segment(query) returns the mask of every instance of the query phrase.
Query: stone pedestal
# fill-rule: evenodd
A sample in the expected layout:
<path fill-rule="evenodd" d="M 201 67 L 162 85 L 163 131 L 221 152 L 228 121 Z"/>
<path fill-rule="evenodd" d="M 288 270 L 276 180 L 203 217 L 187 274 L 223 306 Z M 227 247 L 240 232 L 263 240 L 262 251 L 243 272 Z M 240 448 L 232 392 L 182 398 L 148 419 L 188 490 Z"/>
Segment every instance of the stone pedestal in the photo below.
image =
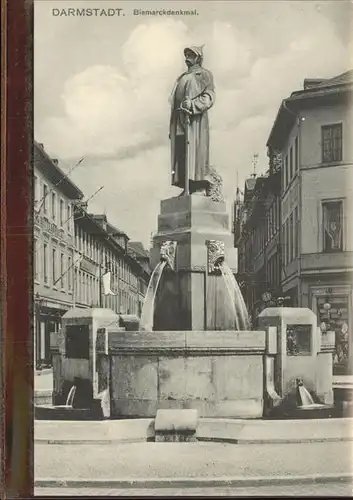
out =
<path fill-rule="evenodd" d="M 293 402 L 293 408 L 298 403 L 296 398 L 298 382 L 300 380 L 313 398 L 314 402 L 329 405 L 333 405 L 333 395 L 332 386 L 333 382 L 332 369 L 332 355 L 334 348 L 335 340 L 333 332 L 322 333 L 317 326 L 317 317 L 309 308 L 297 308 L 275 307 L 263 310 L 258 318 L 260 328 L 266 329 L 268 358 L 272 362 L 270 368 L 273 388 L 282 399 L 284 404 Z"/>
<path fill-rule="evenodd" d="M 62 317 L 62 331 L 51 338 L 51 349 L 53 353 L 53 401 L 56 406 L 66 404 L 66 399 L 72 386 L 76 384 L 76 389 L 74 401 L 74 406 L 81 409 L 92 408 L 99 408 L 99 413 L 102 409 L 107 417 L 106 410 L 107 405 L 108 377 L 107 371 L 108 367 L 107 330 L 110 326 L 118 330 L 119 319 L 118 315 L 110 309 L 97 308 L 83 309 L 75 308 L 70 310 Z"/>
<path fill-rule="evenodd" d="M 210 239 L 223 242 L 225 250 L 225 261 L 235 274 L 237 270 L 237 252 L 233 245 L 233 236 L 230 229 L 230 218 L 224 202 L 215 202 L 206 196 L 193 195 L 166 199 L 161 202 L 161 210 L 158 220 L 158 232 L 154 237 L 153 248 L 151 252 L 151 263 L 154 268 L 160 260 L 160 246 L 167 241 L 177 241 L 174 271 L 167 267 L 164 271 L 159 285 L 155 303 L 154 330 L 227 330 L 234 329 L 234 315 L 227 313 L 225 305 L 230 306 L 226 288 L 221 275 L 209 276 L 207 270 L 208 260 L 207 243 Z"/>

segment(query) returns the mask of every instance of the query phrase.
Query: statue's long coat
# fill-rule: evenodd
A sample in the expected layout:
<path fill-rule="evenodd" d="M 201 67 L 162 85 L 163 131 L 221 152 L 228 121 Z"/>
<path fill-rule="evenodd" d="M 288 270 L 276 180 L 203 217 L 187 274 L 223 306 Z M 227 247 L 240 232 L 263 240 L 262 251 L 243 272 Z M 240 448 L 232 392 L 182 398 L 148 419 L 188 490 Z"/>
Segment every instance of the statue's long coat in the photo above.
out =
<path fill-rule="evenodd" d="M 189 70 L 191 76 L 187 79 L 184 91 L 185 98 L 191 99 L 191 113 L 189 131 L 189 180 L 198 181 L 206 179 L 210 169 L 209 162 L 209 123 L 207 111 L 213 106 L 215 99 L 215 91 L 212 73 L 208 70 L 199 66 L 195 66 Z M 171 102 L 172 110 L 170 122 L 171 158 L 172 180 L 172 185 L 184 187 L 186 180 L 181 178 L 176 159 L 176 153 L 175 142 L 177 129 L 178 113 L 174 111 L 176 107 L 175 98 L 175 92 L 178 84 L 185 73 L 178 78 L 171 96 Z"/>

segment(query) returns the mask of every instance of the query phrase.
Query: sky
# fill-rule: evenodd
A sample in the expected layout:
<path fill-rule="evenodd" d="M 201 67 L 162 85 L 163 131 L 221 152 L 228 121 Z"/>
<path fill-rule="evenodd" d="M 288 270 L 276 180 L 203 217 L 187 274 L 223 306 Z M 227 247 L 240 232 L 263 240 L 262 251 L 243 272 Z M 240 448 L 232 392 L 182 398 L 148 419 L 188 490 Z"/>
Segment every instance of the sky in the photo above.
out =
<path fill-rule="evenodd" d="M 353 68 L 353 41 L 350 37 L 353 2 L 347 1 L 221 1 L 108 1 L 100 0 L 70 1 L 34 0 L 34 136 L 67 172 L 82 156 L 84 161 L 69 176 L 89 198 L 99 187 L 105 186 L 89 203 L 89 212 L 106 213 L 110 222 L 127 233 L 131 240 L 140 240 L 148 248 L 152 232 L 156 232 L 160 201 L 179 194 L 180 190 L 170 185 L 170 155 L 168 129 L 170 108 L 168 98 L 178 75 L 184 71 L 183 48 L 189 44 L 204 45 L 204 66 L 213 72 L 216 89 L 216 103 L 209 113 L 211 133 L 210 144 L 211 163 L 223 177 L 225 197 L 229 208 L 235 196 L 237 184 L 243 189 L 245 179 L 253 172 L 252 155 L 258 154 L 257 174 L 265 173 L 268 168 L 266 143 L 280 104 L 292 91 L 301 89 L 305 77 L 329 78 Z M 53 15 L 53 10 L 69 8 L 123 8 L 122 15 L 109 17 Z M 197 9 L 198 16 L 149 17 L 133 15 L 133 9 Z"/>

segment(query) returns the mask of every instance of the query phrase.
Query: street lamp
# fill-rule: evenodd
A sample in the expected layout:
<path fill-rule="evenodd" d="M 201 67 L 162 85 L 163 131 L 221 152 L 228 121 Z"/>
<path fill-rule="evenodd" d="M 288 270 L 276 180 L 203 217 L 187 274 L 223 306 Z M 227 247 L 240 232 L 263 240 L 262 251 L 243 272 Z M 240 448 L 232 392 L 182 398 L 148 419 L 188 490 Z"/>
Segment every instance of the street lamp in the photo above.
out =
<path fill-rule="evenodd" d="M 330 315 L 331 305 L 327 300 L 323 305 L 323 309 L 326 311 L 327 315 L 326 321 L 324 320 L 326 324 L 326 330 L 329 330 L 330 326 Z"/>

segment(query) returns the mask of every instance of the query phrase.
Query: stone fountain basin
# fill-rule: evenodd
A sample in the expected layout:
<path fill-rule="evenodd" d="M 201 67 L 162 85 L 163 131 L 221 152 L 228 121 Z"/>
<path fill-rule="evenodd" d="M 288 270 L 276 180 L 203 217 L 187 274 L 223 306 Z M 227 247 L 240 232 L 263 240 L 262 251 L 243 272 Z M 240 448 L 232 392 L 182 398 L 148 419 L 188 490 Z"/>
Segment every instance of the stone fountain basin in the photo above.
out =
<path fill-rule="evenodd" d="M 297 406 L 299 407 L 285 411 L 282 418 L 299 419 L 320 419 L 337 417 L 337 412 L 336 408 L 332 405 L 317 404 L 316 404 Z"/>
<path fill-rule="evenodd" d="M 329 407 L 331 408 L 331 406 L 328 406 L 323 404 L 317 403 L 312 403 L 314 404 L 306 405 L 302 405 L 298 406 L 298 409 L 306 411 L 317 409 L 325 409 Z"/>
<path fill-rule="evenodd" d="M 34 410 L 35 415 L 35 419 L 40 420 L 98 420 L 97 414 L 89 408 L 74 408 L 69 405 L 35 405 Z"/>

